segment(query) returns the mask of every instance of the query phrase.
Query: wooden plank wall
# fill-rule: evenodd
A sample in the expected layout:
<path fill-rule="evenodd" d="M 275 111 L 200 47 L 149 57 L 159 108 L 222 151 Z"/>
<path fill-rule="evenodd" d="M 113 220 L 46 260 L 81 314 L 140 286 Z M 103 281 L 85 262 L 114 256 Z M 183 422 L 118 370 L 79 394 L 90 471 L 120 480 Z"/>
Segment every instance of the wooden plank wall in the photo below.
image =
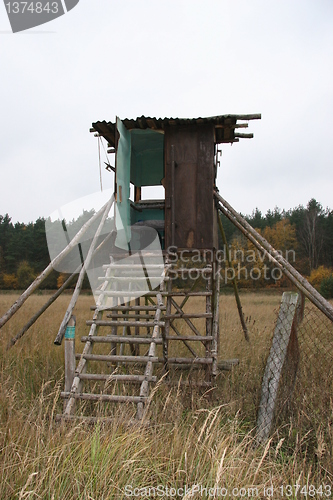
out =
<path fill-rule="evenodd" d="M 165 214 L 166 228 L 166 248 L 172 245 L 171 227 L 171 199 L 172 193 L 171 148 L 172 144 L 174 148 L 174 158 L 176 163 L 174 192 L 175 202 L 175 245 L 179 248 L 208 249 L 214 247 L 216 242 L 214 235 L 214 214 L 213 191 L 215 179 L 214 174 L 214 126 L 210 124 L 200 125 L 195 124 L 183 126 L 170 126 L 165 131 L 165 172 L 166 206 Z"/>

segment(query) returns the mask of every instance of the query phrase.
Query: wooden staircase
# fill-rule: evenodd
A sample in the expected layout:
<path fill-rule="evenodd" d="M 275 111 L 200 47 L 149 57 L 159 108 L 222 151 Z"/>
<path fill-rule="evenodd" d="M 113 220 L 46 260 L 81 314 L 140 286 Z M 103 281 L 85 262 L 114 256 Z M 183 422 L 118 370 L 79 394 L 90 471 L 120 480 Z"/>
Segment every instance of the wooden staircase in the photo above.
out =
<path fill-rule="evenodd" d="M 89 334 L 80 339 L 85 344 L 82 354 L 74 354 L 77 364 L 70 382 L 65 380 L 65 391 L 60 394 L 64 399 L 64 412 L 58 417 L 67 420 L 78 418 L 86 418 L 93 421 L 97 418 L 109 419 L 112 412 L 110 405 L 98 413 L 99 417 L 92 417 L 89 411 L 89 402 L 102 403 L 124 403 L 136 405 L 136 419 L 142 421 L 152 388 L 159 378 L 154 373 L 154 365 L 163 365 L 166 382 L 171 383 L 175 380 L 171 375 L 180 367 L 192 370 L 196 368 L 204 369 L 206 376 L 194 384 L 203 387 L 211 387 L 212 376 L 217 371 L 217 329 L 214 330 L 216 291 L 212 286 L 212 267 L 204 268 L 208 276 L 205 290 L 195 291 L 195 281 L 189 290 L 183 291 L 173 290 L 171 275 L 176 277 L 179 271 L 168 263 L 144 265 L 144 276 L 142 276 L 142 265 L 134 263 L 121 264 L 114 261 L 103 267 L 106 273 L 97 292 L 98 297 L 92 319 L 86 322 L 90 328 Z M 206 312 L 184 312 L 183 307 L 193 297 L 205 297 Z M 154 290 L 150 288 L 143 298 L 137 284 L 146 279 L 150 285 L 149 275 L 159 277 L 160 285 Z M 205 323 L 204 332 L 198 330 L 193 321 L 198 318 Z M 190 356 L 178 356 L 180 343 L 186 348 Z M 186 323 L 187 333 L 180 331 L 180 319 Z M 191 384 L 187 379 L 180 383 L 185 386 Z M 202 346 L 201 353 L 195 348 L 198 344 Z M 90 415 L 84 415 L 87 411 L 86 404 Z"/>

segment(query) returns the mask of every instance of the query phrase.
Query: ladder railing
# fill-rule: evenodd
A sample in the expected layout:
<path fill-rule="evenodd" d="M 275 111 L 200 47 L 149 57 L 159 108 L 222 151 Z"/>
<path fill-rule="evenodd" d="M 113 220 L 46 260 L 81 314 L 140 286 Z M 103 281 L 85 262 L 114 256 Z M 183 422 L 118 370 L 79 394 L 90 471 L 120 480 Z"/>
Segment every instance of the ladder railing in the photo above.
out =
<path fill-rule="evenodd" d="M 156 345 L 162 344 L 161 329 L 165 327 L 162 318 L 162 312 L 165 308 L 161 292 L 164 290 L 165 268 L 162 273 L 160 291 L 152 291 L 147 294 L 156 298 L 157 302 L 150 306 L 140 305 L 140 300 L 137 296 L 138 292 L 132 289 L 132 285 L 136 280 L 131 277 L 127 276 L 128 290 L 118 290 L 114 283 L 120 278 L 116 274 L 117 269 L 128 270 L 128 266 L 112 262 L 107 266 L 103 266 L 106 272 L 103 283 L 98 291 L 98 299 L 93 319 L 85 322 L 90 328 L 88 336 L 83 336 L 80 340 L 86 343 L 82 353 L 76 355 L 78 363 L 71 389 L 60 394 L 67 400 L 62 417 L 69 418 L 74 415 L 76 400 L 83 400 L 113 402 L 131 402 L 137 404 L 137 419 L 143 419 L 145 405 L 149 397 L 149 384 L 156 382 L 157 378 L 153 374 L 153 365 L 159 361 L 156 351 Z M 83 392 L 83 384 L 87 381 L 122 382 L 140 384 L 140 390 L 137 396 L 130 394 L 122 395 L 87 392 Z M 145 367 L 142 375 L 135 374 L 99 373 L 87 373 L 87 364 L 92 361 L 97 362 L 107 362 L 110 366 L 127 367 L 135 365 Z M 107 354 L 93 354 L 94 345 L 107 345 L 111 346 L 111 352 Z M 139 349 L 140 345 L 148 347 L 148 354 L 140 355 Z M 101 328 L 110 328 L 112 334 L 104 335 L 99 334 Z M 131 355 L 125 354 L 124 345 L 130 345 Z M 160 270 L 161 266 L 150 264 L 148 268 Z M 107 305 L 110 295 L 112 299 L 112 305 Z M 122 335 L 118 335 L 118 328 L 122 328 Z M 131 335 L 131 328 L 135 328 L 135 335 Z M 147 330 L 146 334 L 142 335 L 142 329 Z M 132 265 L 132 271 L 136 271 L 136 266 Z M 117 352 L 117 345 L 120 345 L 119 354 Z M 131 304 L 134 296 L 135 305 Z M 153 332 L 150 336 L 148 329 Z M 108 313 L 104 319 L 102 315 Z M 121 304 L 126 301 L 126 305 Z"/>

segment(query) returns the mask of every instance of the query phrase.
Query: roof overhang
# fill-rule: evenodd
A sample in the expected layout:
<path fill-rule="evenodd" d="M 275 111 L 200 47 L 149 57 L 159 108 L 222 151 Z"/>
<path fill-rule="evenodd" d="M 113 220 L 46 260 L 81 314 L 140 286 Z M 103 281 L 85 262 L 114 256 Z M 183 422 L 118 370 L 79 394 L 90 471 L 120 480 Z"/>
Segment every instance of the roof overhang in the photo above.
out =
<path fill-rule="evenodd" d="M 249 120 L 261 119 L 261 114 L 255 114 L 233 115 L 230 114 L 204 118 L 158 118 L 146 117 L 142 116 L 135 119 L 122 119 L 124 125 L 128 130 L 137 129 L 149 129 L 164 132 L 167 127 L 192 125 L 213 124 L 215 132 L 215 144 L 239 142 L 239 138 L 253 138 L 253 133 L 242 133 L 235 131 L 240 128 L 247 128 Z M 111 147 L 116 147 L 116 122 L 96 121 L 92 126 L 91 132 L 96 132 L 107 140 Z"/>

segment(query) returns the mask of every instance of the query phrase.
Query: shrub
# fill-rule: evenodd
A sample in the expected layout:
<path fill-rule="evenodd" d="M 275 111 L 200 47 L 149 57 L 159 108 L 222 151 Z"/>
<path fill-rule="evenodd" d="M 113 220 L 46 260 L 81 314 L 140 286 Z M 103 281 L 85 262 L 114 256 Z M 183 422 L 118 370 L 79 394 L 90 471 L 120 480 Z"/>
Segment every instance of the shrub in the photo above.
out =
<path fill-rule="evenodd" d="M 324 266 L 320 266 L 316 269 L 313 269 L 310 274 L 309 281 L 315 288 L 320 289 L 321 284 L 324 279 L 329 278 L 332 274 L 332 270 Z"/>
<path fill-rule="evenodd" d="M 333 274 L 332 274 L 328 277 L 323 279 L 320 286 L 320 292 L 323 297 L 327 299 L 333 298 Z"/>
<path fill-rule="evenodd" d="M 2 288 L 7 289 L 17 289 L 18 285 L 18 281 L 15 275 L 16 274 L 3 274 L 2 279 Z"/>
<path fill-rule="evenodd" d="M 17 271 L 17 275 L 18 287 L 24 289 L 26 289 L 32 282 L 35 278 L 36 276 L 33 269 L 29 264 L 27 261 L 22 261 L 19 265 Z"/>
<path fill-rule="evenodd" d="M 57 288 L 59 288 L 63 285 L 66 280 L 68 276 L 68 275 L 64 273 L 60 273 L 57 279 Z"/>

